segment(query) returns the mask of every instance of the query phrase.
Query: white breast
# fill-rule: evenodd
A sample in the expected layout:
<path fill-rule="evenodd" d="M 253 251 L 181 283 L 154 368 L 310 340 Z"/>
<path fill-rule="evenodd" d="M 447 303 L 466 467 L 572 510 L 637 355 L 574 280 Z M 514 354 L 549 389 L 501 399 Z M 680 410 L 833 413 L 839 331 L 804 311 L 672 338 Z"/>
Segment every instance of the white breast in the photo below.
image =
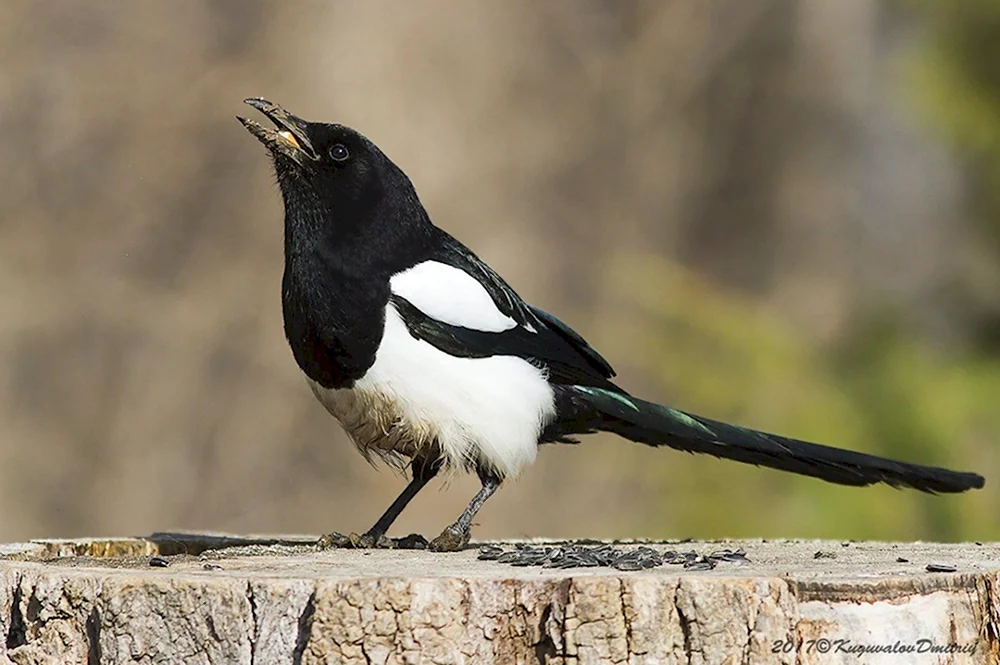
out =
<path fill-rule="evenodd" d="M 387 306 L 383 339 L 372 367 L 351 389 L 330 391 L 313 384 L 317 396 L 332 414 L 340 420 L 364 454 L 391 458 L 411 457 L 416 450 L 436 440 L 448 464 L 457 468 L 480 460 L 503 477 L 513 476 L 534 460 L 540 431 L 554 416 L 554 396 L 542 370 L 517 357 L 457 358 L 411 335 L 392 303 Z"/>

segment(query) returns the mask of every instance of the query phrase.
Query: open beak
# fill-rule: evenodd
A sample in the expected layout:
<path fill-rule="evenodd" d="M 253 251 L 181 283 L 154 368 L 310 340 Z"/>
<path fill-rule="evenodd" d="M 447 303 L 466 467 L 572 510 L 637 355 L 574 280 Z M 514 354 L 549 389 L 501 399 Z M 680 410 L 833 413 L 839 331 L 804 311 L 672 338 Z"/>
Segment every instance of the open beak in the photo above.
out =
<path fill-rule="evenodd" d="M 316 160 L 317 156 L 306 131 L 307 123 L 279 106 L 263 98 L 247 98 L 244 102 L 260 111 L 264 115 L 275 125 L 275 129 L 267 128 L 252 120 L 240 116 L 236 117 L 264 146 L 274 153 L 281 154 L 301 163 L 303 159 Z"/>

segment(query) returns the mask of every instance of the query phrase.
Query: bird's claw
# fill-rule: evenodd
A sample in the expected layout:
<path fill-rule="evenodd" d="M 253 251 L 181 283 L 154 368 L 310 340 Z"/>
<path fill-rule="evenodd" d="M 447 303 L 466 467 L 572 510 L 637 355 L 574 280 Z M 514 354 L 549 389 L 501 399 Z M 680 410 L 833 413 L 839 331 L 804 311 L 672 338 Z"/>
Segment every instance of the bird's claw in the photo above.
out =
<path fill-rule="evenodd" d="M 392 539 L 394 543 L 394 547 L 398 549 L 407 549 L 420 550 L 427 549 L 429 544 L 426 538 L 421 535 L 416 533 L 413 533 L 398 539 Z"/>
<path fill-rule="evenodd" d="M 321 537 L 317 543 L 320 549 L 426 549 L 428 545 L 427 540 L 419 534 L 413 534 L 397 539 L 390 538 L 383 534 L 376 536 L 370 533 L 360 534 L 353 532 L 347 535 L 334 532 Z"/>
<path fill-rule="evenodd" d="M 346 536 L 337 532 L 330 533 L 320 537 L 317 542 L 317 546 L 321 549 L 331 549 L 344 548 L 350 546 L 350 536 Z M 350 534 L 355 536 L 357 534 Z"/>
<path fill-rule="evenodd" d="M 386 548 L 392 547 L 391 541 L 383 535 L 377 539 L 372 535 L 368 533 L 360 534 L 353 532 L 345 536 L 337 532 L 334 532 L 323 536 L 319 539 L 318 544 L 321 549 L 371 549 L 379 547 Z"/>
<path fill-rule="evenodd" d="M 431 541 L 429 545 L 430 550 L 438 552 L 452 552 L 462 550 L 468 543 L 470 539 L 470 534 L 469 530 L 462 530 L 458 529 L 453 526 L 449 526 L 438 536 Z"/>

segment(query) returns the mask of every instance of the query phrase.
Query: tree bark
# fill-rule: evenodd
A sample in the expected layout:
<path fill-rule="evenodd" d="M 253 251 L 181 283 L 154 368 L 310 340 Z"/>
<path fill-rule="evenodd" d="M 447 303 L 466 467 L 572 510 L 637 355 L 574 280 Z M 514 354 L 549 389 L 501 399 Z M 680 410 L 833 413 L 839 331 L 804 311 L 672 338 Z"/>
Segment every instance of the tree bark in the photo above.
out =
<path fill-rule="evenodd" d="M 453 554 L 406 551 L 316 550 L 309 538 L 264 539 L 192 534 L 157 534 L 148 538 L 39 542 L 0 546 L 0 663 L 33 664 L 161 663 L 248 664 L 317 663 L 788 663 L 997 663 L 1000 622 L 1000 544 L 838 543 L 823 541 L 745 541 L 648 544 L 655 548 L 707 553 L 724 548 L 745 548 L 749 563 L 721 562 L 713 571 L 693 572 L 673 564 L 634 573 L 601 568 L 559 570 L 479 561 L 475 549 Z M 954 650 L 918 656 L 899 650 L 909 648 Z M 927 572 L 927 564 L 949 564 L 956 572 Z M 858 648 L 897 649 L 889 653 L 858 655 Z"/>

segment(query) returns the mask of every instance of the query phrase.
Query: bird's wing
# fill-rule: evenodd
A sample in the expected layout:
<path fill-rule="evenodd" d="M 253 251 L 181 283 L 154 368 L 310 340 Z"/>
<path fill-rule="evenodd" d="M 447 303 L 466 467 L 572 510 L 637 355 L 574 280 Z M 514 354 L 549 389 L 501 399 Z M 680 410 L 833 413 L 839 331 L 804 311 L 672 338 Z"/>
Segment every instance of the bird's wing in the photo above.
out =
<path fill-rule="evenodd" d="M 391 277 L 392 301 L 411 334 L 454 356 L 478 358 L 500 355 L 517 356 L 546 368 L 550 382 L 601 387 L 620 390 L 608 380 L 615 375 L 612 367 L 581 336 L 555 317 L 524 302 L 504 280 L 457 240 L 448 237 L 428 259 Z"/>

